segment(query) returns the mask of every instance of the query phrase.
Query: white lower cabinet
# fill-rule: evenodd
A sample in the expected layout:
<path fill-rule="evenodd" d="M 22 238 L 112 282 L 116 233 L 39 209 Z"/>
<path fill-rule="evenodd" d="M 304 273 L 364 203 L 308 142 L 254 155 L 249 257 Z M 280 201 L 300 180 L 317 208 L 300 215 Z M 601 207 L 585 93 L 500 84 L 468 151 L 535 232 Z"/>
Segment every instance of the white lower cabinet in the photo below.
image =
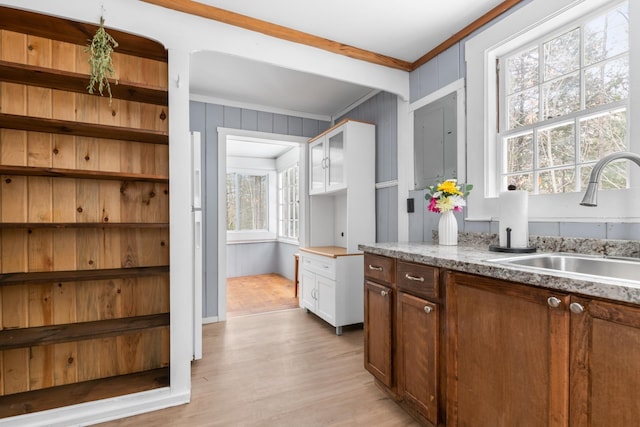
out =
<path fill-rule="evenodd" d="M 322 319 L 336 328 L 336 335 L 342 335 L 342 326 L 363 322 L 363 255 L 336 256 L 336 257 L 307 253 L 302 250 L 300 257 L 300 279 L 301 295 L 300 306 L 312 312 Z"/>
<path fill-rule="evenodd" d="M 302 271 L 302 293 L 303 299 L 302 301 L 303 307 L 313 312 L 326 321 L 331 324 L 335 324 L 335 290 L 336 284 L 335 280 L 330 279 L 314 273 Z"/>

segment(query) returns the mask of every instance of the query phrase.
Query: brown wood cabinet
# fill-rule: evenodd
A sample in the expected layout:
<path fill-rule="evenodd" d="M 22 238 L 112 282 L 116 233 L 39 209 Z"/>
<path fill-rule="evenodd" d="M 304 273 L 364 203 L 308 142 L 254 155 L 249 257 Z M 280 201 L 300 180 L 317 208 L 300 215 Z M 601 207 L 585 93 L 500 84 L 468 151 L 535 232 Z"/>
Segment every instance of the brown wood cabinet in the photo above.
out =
<path fill-rule="evenodd" d="M 640 418 L 640 405 L 637 395 L 640 385 L 640 306 L 586 297 L 497 279 L 445 270 L 425 265 L 365 254 L 365 366 L 404 408 L 426 426 L 503 427 L 520 426 L 582 427 L 638 425 Z M 394 265 L 395 277 L 390 280 L 389 273 Z"/>
<path fill-rule="evenodd" d="M 444 377 L 441 361 L 441 308 L 442 297 L 439 268 L 397 260 L 397 272 L 396 279 L 398 291 L 396 314 L 397 349 L 396 356 L 396 368 L 398 380 L 397 392 L 403 406 L 419 420 L 437 426 L 442 420 L 440 408 L 443 407 L 444 383 L 440 379 Z"/>
<path fill-rule="evenodd" d="M 439 272 L 437 268 L 399 261 L 389 258 L 365 254 L 365 367 L 405 409 L 425 425 L 437 425 L 442 422 L 440 409 L 443 405 L 443 393 L 441 353 L 441 308 Z"/>
<path fill-rule="evenodd" d="M 640 308 L 622 304 L 577 297 L 572 297 L 570 308 L 571 313 L 570 404 L 570 427 L 594 426 L 625 426 L 638 425 L 640 421 L 640 401 L 637 394 L 640 389 Z"/>
<path fill-rule="evenodd" d="M 637 425 L 640 419 L 640 404 L 637 398 L 640 379 L 640 308 L 624 304 L 556 293 L 552 291 L 488 278 L 456 273 L 448 285 L 447 319 L 450 335 L 448 417 L 451 426 L 616 426 Z"/>
<path fill-rule="evenodd" d="M 377 379 L 387 387 L 392 387 L 393 375 L 392 357 L 393 323 L 393 310 L 394 292 L 392 288 L 366 280 L 365 285 L 365 296 L 364 300 L 365 310 L 364 326 L 365 344 L 365 368 Z"/>
<path fill-rule="evenodd" d="M 397 314 L 398 348 L 397 356 L 398 389 L 401 399 L 418 413 L 434 425 L 438 425 L 440 400 L 440 374 L 439 352 L 440 312 L 439 305 L 404 292 L 398 292 Z"/>
<path fill-rule="evenodd" d="M 568 386 L 569 316 L 566 308 L 570 297 L 546 290 L 488 278 L 453 272 L 448 282 L 446 311 L 449 337 L 447 419 L 450 426 L 498 427 L 523 426 L 566 426 L 567 420 Z M 551 308 L 548 302 L 548 298 L 558 298 L 558 308 Z"/>
<path fill-rule="evenodd" d="M 395 285 L 393 281 L 395 274 L 395 260 L 365 253 L 364 260 L 365 291 L 364 298 L 364 367 L 378 380 L 388 388 L 394 387 L 393 364 L 393 342 L 394 336 L 393 329 Z"/>

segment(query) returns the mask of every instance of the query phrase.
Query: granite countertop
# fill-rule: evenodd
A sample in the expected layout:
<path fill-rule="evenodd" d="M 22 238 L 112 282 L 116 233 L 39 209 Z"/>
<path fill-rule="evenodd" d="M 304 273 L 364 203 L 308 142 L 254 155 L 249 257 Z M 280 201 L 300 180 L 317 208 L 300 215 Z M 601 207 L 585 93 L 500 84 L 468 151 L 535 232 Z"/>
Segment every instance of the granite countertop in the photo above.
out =
<path fill-rule="evenodd" d="M 436 244 L 403 242 L 364 244 L 359 245 L 359 249 L 366 252 L 458 271 L 533 285 L 544 288 L 636 304 L 640 304 L 640 276 L 637 282 L 621 280 L 536 269 L 529 267 L 493 263 L 488 260 L 512 257 L 516 254 L 492 252 L 488 250 L 488 240 L 462 240 L 458 246 L 440 246 Z M 533 237 L 532 245 L 538 247 L 538 252 L 564 252 L 583 253 L 591 255 L 608 255 L 638 257 L 640 242 L 634 241 L 600 241 L 583 239 L 549 238 Z"/>

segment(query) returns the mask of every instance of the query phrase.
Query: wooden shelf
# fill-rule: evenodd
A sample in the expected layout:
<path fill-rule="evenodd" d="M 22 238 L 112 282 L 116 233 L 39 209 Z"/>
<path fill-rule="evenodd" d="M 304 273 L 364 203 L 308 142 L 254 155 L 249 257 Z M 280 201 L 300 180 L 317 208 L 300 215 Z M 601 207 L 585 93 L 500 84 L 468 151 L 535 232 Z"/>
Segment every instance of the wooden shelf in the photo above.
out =
<path fill-rule="evenodd" d="M 65 385 L 61 386 L 51 387 L 33 391 L 7 395 L 0 397 L 0 418 L 4 418 L 56 408 L 104 399 L 125 394 L 145 391 L 169 386 L 169 368 L 160 368 L 152 370 Z"/>
<path fill-rule="evenodd" d="M 140 332 L 150 329 L 170 325 L 170 313 L 159 314 L 86 322 L 26 328 L 0 330 L 0 351 L 46 345 L 79 341 L 111 337 Z"/>
<path fill-rule="evenodd" d="M 97 25 L 78 22 L 37 13 L 6 7 L 0 7 L 0 14 L 3 18 L 0 22 L 0 28 L 16 32 L 62 41 L 79 45 L 86 46 L 98 29 Z M 108 33 L 118 42 L 117 52 L 165 62 L 168 62 L 168 54 L 163 45 L 155 41 L 131 34 L 113 29 L 107 28 Z"/>
<path fill-rule="evenodd" d="M 169 272 L 169 266 L 155 266 L 151 267 L 145 267 L 106 269 L 38 272 L 26 272 L 8 273 L 0 274 L 0 286 L 30 283 L 69 282 L 78 281 L 103 280 L 137 277 L 153 276 L 165 274 Z"/>
<path fill-rule="evenodd" d="M 0 61 L 0 81 L 15 83 L 80 93 L 89 94 L 87 89 L 89 82 L 89 76 L 82 74 L 63 71 L 5 61 Z M 168 106 L 168 91 L 166 90 L 119 80 L 116 85 L 115 80 L 110 80 L 111 93 L 113 98 L 164 106 Z M 96 92 L 94 96 L 100 96 Z"/>
<path fill-rule="evenodd" d="M 165 176 L 119 172 L 68 169 L 22 166 L 12 166 L 0 165 L 0 175 L 42 176 L 49 177 L 87 179 L 115 180 L 118 181 L 135 181 L 152 182 L 168 184 L 170 180 Z"/>
<path fill-rule="evenodd" d="M 137 223 L 102 222 L 80 223 L 82 222 L 67 223 L 54 223 L 40 222 L 32 223 L 0 223 L 0 229 L 31 229 L 54 228 L 58 229 L 73 228 L 122 228 L 143 229 L 156 228 L 160 229 L 165 228 L 169 228 L 169 223 Z"/>
<path fill-rule="evenodd" d="M 108 139 L 122 140 L 167 145 L 169 141 L 169 135 L 163 132 L 151 130 L 144 130 L 131 128 L 62 120 L 33 117 L 9 114 L 0 114 L 0 128 L 4 128 L 28 131 L 59 134 L 74 136 L 79 136 Z"/>

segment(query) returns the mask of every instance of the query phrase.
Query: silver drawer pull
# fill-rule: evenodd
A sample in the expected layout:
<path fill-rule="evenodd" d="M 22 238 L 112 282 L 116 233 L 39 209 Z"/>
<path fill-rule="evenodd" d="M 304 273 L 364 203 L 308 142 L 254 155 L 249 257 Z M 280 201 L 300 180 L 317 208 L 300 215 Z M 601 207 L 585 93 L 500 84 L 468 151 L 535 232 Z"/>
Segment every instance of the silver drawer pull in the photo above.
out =
<path fill-rule="evenodd" d="M 388 295 L 388 291 L 384 290 L 383 289 L 380 293 L 380 294 L 382 297 L 386 297 Z"/>
<path fill-rule="evenodd" d="M 427 314 L 431 313 L 432 309 L 430 306 L 425 306 L 424 308 L 424 312 Z"/>
<path fill-rule="evenodd" d="M 407 273 L 406 272 L 405 277 L 406 279 L 414 281 L 424 282 L 424 278 L 423 277 L 419 277 L 413 276 Z"/>
<path fill-rule="evenodd" d="M 580 304 L 575 302 L 572 302 L 569 307 L 571 312 L 577 314 L 579 314 L 583 312 L 585 307 Z"/>
<path fill-rule="evenodd" d="M 562 301 L 559 298 L 552 296 L 547 299 L 547 301 L 548 305 L 553 308 L 555 308 L 559 307 Z"/>
<path fill-rule="evenodd" d="M 376 266 L 369 264 L 369 266 L 368 266 L 370 270 L 379 271 L 383 271 L 383 267 L 379 266 Z"/>

